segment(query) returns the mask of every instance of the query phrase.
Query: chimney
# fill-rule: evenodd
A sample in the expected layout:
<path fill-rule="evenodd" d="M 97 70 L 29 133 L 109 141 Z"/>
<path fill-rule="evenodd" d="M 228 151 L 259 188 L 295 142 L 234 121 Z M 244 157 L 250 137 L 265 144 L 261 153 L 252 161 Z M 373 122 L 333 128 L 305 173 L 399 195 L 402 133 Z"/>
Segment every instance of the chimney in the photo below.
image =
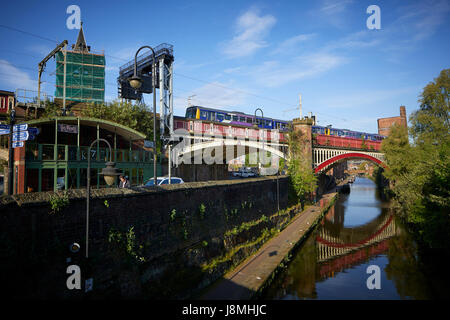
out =
<path fill-rule="evenodd" d="M 407 127 L 407 122 L 406 111 L 405 106 L 400 106 L 400 112 L 401 124 L 405 127 Z"/>

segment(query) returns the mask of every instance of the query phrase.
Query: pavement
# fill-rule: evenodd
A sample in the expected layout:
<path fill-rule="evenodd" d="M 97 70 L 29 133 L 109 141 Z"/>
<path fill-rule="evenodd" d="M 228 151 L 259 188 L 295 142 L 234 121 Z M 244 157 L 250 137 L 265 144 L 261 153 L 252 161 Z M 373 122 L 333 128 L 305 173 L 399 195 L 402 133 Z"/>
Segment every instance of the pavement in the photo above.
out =
<path fill-rule="evenodd" d="M 264 244 L 256 253 L 248 258 L 213 285 L 199 298 L 203 300 L 248 300 L 259 290 L 293 248 L 315 224 L 331 200 L 335 197 L 336 193 L 331 192 L 324 195 L 315 205 L 308 208 L 295 216 L 288 226 L 277 235 Z"/>

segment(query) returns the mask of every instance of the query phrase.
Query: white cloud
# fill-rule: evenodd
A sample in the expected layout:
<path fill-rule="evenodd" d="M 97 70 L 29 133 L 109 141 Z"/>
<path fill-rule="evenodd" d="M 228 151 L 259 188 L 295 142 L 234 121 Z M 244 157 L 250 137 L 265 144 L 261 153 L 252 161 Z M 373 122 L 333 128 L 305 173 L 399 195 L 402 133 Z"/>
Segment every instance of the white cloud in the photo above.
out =
<path fill-rule="evenodd" d="M 294 81 L 304 80 L 303 79 L 317 76 L 337 67 L 346 62 L 346 60 L 342 57 L 328 53 L 316 53 L 314 54 L 299 56 L 289 61 L 285 61 L 281 63 L 278 61 L 267 61 L 253 69 L 249 71 L 249 75 L 254 78 L 254 81 L 265 87 L 278 87 Z"/>
<path fill-rule="evenodd" d="M 348 21 L 345 16 L 345 12 L 348 6 L 353 3 L 353 0 L 323 0 L 321 3 L 319 8 L 311 11 L 310 14 L 316 18 L 323 20 L 332 25 L 339 28 L 343 27 Z"/>
<path fill-rule="evenodd" d="M 311 39 L 311 38 L 315 37 L 315 34 L 299 34 L 299 35 L 289 38 L 283 41 L 271 54 L 281 54 L 292 53 L 293 50 L 297 48 L 298 44 L 299 44 L 306 41 Z"/>
<path fill-rule="evenodd" d="M 326 106 L 327 108 L 340 109 L 338 110 L 347 109 L 356 109 L 360 110 L 377 103 L 384 102 L 389 103 L 394 98 L 403 95 L 409 95 L 416 94 L 420 91 L 420 86 L 410 86 L 412 87 L 407 87 L 392 89 L 372 90 L 368 90 L 355 92 L 351 91 L 344 94 L 329 96 L 315 101 L 316 106 Z"/>
<path fill-rule="evenodd" d="M 382 41 L 382 35 L 373 32 L 368 30 L 362 30 L 364 31 L 359 31 L 348 35 L 335 41 L 332 41 L 324 47 L 325 50 L 341 49 L 347 49 L 366 48 L 373 47 L 379 45 Z"/>
<path fill-rule="evenodd" d="M 229 57 L 232 58 L 248 56 L 260 49 L 268 46 L 267 42 L 264 39 L 276 22 L 276 18 L 271 15 L 260 16 L 258 11 L 251 9 L 238 18 L 236 24 L 236 34 L 233 39 L 222 44 L 222 49 L 224 54 Z"/>
<path fill-rule="evenodd" d="M 422 1 L 412 5 L 398 9 L 404 14 L 398 19 L 397 23 L 407 27 L 402 29 L 411 35 L 413 40 L 417 41 L 420 40 L 425 39 L 433 35 L 441 24 L 448 18 L 448 14 L 450 11 L 450 3 L 445 0 L 436 1 Z"/>
<path fill-rule="evenodd" d="M 186 107 L 188 103 L 188 97 L 193 96 L 190 100 L 192 104 L 200 105 L 213 108 L 221 108 L 230 110 L 244 104 L 245 100 L 245 94 L 238 89 L 233 87 L 231 83 L 212 82 L 190 91 L 182 97 L 178 96 L 174 99 L 174 114 L 184 115 Z"/>
<path fill-rule="evenodd" d="M 327 15 L 335 15 L 335 14 L 343 12 L 347 6 L 353 2 L 352 0 L 343 0 L 339 1 L 335 0 L 324 0 L 319 10 L 323 13 Z"/>
<path fill-rule="evenodd" d="M 38 45 L 34 45 L 29 48 L 30 50 L 31 51 L 38 54 L 38 55 L 42 56 L 42 59 L 44 59 L 53 49 L 45 45 L 40 44 Z"/>
<path fill-rule="evenodd" d="M 8 61 L 0 59 L 0 82 L 3 88 L 13 91 L 17 89 L 24 89 L 33 90 L 37 91 L 37 80 L 32 80 L 29 75 L 25 72 L 20 70 L 12 65 Z"/>

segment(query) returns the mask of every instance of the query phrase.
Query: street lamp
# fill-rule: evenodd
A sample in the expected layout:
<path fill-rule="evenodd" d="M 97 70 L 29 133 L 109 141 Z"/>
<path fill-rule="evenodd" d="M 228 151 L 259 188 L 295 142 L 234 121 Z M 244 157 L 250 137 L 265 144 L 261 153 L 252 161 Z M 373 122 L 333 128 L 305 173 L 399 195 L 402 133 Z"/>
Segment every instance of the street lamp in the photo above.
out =
<path fill-rule="evenodd" d="M 254 116 L 255 114 L 255 121 L 254 126 L 257 127 L 258 127 L 256 114 L 258 110 L 261 112 L 261 117 L 262 129 L 264 129 L 264 123 L 263 118 L 264 118 L 262 109 L 258 108 L 255 111 Z M 264 138 L 263 136 L 262 145 L 263 153 L 264 155 Z M 258 169 L 260 169 L 260 160 L 258 156 Z M 263 132 L 264 134 L 264 131 Z"/>
<path fill-rule="evenodd" d="M 149 46 L 141 46 L 137 51 L 135 55 L 134 64 L 134 73 L 132 77 L 128 79 L 130 86 L 134 88 L 137 92 L 142 85 L 142 79 L 138 76 L 137 71 L 137 57 L 139 52 L 144 48 L 149 48 L 152 52 L 152 81 L 153 103 L 153 145 L 154 143 L 153 150 L 153 156 L 154 178 L 154 185 L 157 186 L 156 159 L 156 95 L 155 91 L 156 87 L 156 65 L 155 52 L 153 48 Z"/>
<path fill-rule="evenodd" d="M 86 223 L 86 258 L 88 258 L 88 251 L 89 229 L 89 216 L 90 202 L 89 204 L 90 196 L 90 169 L 91 149 L 96 142 L 104 141 L 108 145 L 109 149 L 109 162 L 106 162 L 106 168 L 103 168 L 100 174 L 104 176 L 105 181 L 109 187 L 115 182 L 115 177 L 121 174 L 117 168 L 115 168 L 115 164 L 112 160 L 112 149 L 110 144 L 107 140 L 99 138 L 93 141 L 88 149 L 88 156 L 87 179 L 87 194 Z"/>

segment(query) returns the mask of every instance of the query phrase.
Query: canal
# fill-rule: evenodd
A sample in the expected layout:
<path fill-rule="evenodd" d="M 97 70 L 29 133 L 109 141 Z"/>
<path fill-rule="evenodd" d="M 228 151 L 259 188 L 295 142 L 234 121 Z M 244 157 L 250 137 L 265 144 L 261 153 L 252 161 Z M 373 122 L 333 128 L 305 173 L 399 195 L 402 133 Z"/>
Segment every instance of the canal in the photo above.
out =
<path fill-rule="evenodd" d="M 422 272 L 418 262 L 417 246 L 401 222 L 393 213 L 388 200 L 382 199 L 374 183 L 368 178 L 358 178 L 351 186 L 350 194 L 342 194 L 320 223 L 293 255 L 285 270 L 279 273 L 272 283 L 262 294 L 263 299 L 295 300 L 300 299 L 430 299 L 434 297 L 429 278 Z M 367 281 L 374 271 L 367 273 L 369 265 L 379 267 L 379 282 L 380 288 L 368 289 Z"/>

